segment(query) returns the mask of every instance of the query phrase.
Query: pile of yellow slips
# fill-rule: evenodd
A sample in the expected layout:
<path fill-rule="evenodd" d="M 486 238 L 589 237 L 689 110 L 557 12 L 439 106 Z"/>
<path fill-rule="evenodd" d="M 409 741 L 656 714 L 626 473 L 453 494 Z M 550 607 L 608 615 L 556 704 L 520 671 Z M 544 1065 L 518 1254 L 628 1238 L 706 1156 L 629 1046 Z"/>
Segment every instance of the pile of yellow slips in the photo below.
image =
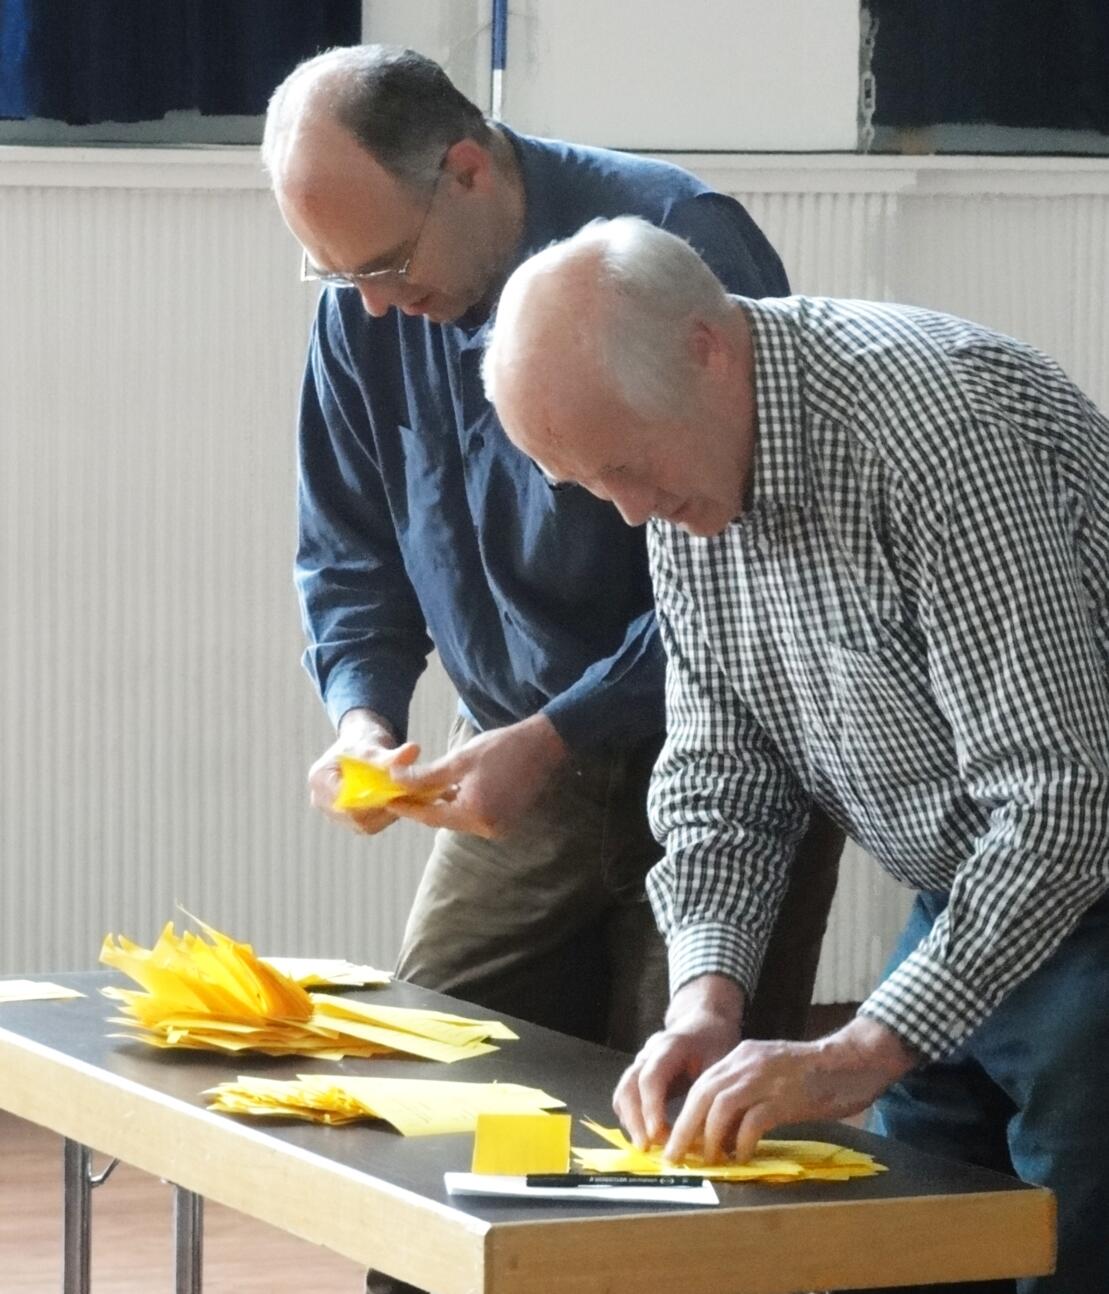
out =
<path fill-rule="evenodd" d="M 870 1155 L 831 1143 L 817 1141 L 764 1139 L 760 1141 L 752 1158 L 744 1163 L 705 1164 L 697 1154 L 689 1154 L 677 1165 L 664 1160 L 660 1146 L 639 1152 L 619 1129 L 604 1128 L 586 1119 L 585 1125 L 616 1149 L 573 1148 L 576 1166 L 585 1172 L 624 1173 L 655 1175 L 686 1171 L 692 1175 L 736 1182 L 754 1181 L 784 1183 L 806 1180 L 840 1181 L 856 1177 L 868 1177 L 887 1170 Z"/>
<path fill-rule="evenodd" d="M 541 1090 L 509 1083 L 477 1083 L 361 1077 L 333 1074 L 313 1074 L 286 1081 L 240 1075 L 237 1081 L 221 1083 L 204 1094 L 215 1097 L 209 1108 L 226 1113 L 297 1118 L 334 1125 L 370 1118 L 385 1120 L 406 1136 L 475 1131 L 479 1114 L 535 1114 L 565 1104 Z"/>
<path fill-rule="evenodd" d="M 198 921 L 211 943 L 187 931 L 179 938 L 169 922 L 152 950 L 144 949 L 123 938 L 106 937 L 99 959 L 134 979 L 146 992 L 109 987 L 102 992 L 122 1004 L 126 1015 L 112 1019 L 137 1031 L 138 1038 L 154 1046 L 234 1052 L 256 1051 L 275 1056 L 294 1054 L 326 1058 L 403 1054 L 447 1063 L 497 1050 L 488 1039 L 513 1039 L 517 1036 L 501 1022 L 475 1020 L 439 1012 L 372 1005 L 321 993 L 311 993 L 257 957 L 251 948 Z"/>

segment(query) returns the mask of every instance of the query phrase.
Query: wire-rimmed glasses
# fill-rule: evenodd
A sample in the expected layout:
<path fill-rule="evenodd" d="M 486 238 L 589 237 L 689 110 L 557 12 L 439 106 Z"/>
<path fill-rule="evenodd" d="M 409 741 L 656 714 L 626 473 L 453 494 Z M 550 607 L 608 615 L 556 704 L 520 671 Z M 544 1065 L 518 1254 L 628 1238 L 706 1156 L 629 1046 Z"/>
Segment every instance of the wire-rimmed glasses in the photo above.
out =
<path fill-rule="evenodd" d="M 410 247 L 402 265 L 365 271 L 342 272 L 321 270 L 310 263 L 306 250 L 302 250 L 300 276 L 301 282 L 315 282 L 338 287 L 358 287 L 365 284 L 389 285 L 404 284 L 407 280 L 439 189 L 439 183 L 444 173 L 441 161 L 426 205 Z"/>

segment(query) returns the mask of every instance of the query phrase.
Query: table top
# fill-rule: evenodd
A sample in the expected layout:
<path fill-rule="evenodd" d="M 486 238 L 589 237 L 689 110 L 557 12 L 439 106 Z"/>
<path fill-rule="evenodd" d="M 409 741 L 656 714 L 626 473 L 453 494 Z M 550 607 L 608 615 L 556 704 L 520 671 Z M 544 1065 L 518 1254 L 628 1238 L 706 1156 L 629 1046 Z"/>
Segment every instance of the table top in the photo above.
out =
<path fill-rule="evenodd" d="M 0 1107 L 157 1176 L 440 1294 L 580 1294 L 682 1289 L 683 1294 L 716 1294 L 740 1284 L 745 1294 L 998 1278 L 1047 1272 L 1054 1257 L 1054 1200 L 1050 1193 L 998 1174 L 940 1160 L 840 1123 L 797 1125 L 788 1134 L 835 1141 L 873 1154 L 890 1169 L 883 1175 L 836 1183 L 804 1182 L 785 1185 L 716 1183 L 721 1205 L 712 1209 L 447 1197 L 443 1171 L 468 1170 L 473 1138 L 467 1134 L 406 1138 L 380 1122 L 335 1127 L 232 1117 L 207 1111 L 203 1090 L 241 1073 L 280 1078 L 313 1072 L 511 1082 L 540 1087 L 565 1101 L 572 1115 L 612 1126 L 611 1093 L 627 1057 L 502 1015 L 521 1037 L 488 1055 L 448 1065 L 405 1059 L 319 1060 L 161 1050 L 118 1036 L 107 1020 L 118 1008 L 98 990 L 124 979 L 112 972 L 38 976 L 78 989 L 83 999 L 0 1004 Z M 351 996 L 487 1018 L 491 1012 L 399 982 Z M 575 1121 L 574 1144 L 597 1144 Z"/>

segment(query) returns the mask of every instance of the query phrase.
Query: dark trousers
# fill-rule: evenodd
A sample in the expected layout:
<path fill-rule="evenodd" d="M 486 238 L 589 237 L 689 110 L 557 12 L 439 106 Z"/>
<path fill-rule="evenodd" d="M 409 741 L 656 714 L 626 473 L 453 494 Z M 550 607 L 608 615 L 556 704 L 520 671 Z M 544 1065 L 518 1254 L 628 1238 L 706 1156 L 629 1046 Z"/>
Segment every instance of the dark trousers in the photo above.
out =
<path fill-rule="evenodd" d="M 1005 1172 L 1055 1191 L 1058 1204 L 1058 1255 L 1055 1275 L 985 1283 L 928 1285 L 917 1294 L 1105 1294 L 1109 1289 L 1109 921 L 1108 897 L 1091 908 L 1051 958 L 1011 993 L 957 1053 L 940 1063 L 925 1065 L 888 1090 L 876 1104 L 872 1121 L 874 1130 L 932 1153 Z M 926 894 L 918 897 L 892 964 L 896 964 L 918 945 L 947 903 L 945 894 Z"/>

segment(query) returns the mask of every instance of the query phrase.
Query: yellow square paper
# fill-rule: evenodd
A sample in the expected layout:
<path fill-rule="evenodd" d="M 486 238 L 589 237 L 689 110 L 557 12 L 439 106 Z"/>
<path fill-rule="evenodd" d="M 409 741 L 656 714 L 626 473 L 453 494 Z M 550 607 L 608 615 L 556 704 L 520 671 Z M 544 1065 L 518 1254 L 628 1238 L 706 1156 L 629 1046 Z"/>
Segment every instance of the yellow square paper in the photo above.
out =
<path fill-rule="evenodd" d="M 561 1173 L 569 1170 L 571 1119 L 570 1114 L 505 1114 L 487 1113 L 478 1115 L 477 1120 L 471 1171 L 475 1173 L 519 1176 L 532 1173 Z"/>

